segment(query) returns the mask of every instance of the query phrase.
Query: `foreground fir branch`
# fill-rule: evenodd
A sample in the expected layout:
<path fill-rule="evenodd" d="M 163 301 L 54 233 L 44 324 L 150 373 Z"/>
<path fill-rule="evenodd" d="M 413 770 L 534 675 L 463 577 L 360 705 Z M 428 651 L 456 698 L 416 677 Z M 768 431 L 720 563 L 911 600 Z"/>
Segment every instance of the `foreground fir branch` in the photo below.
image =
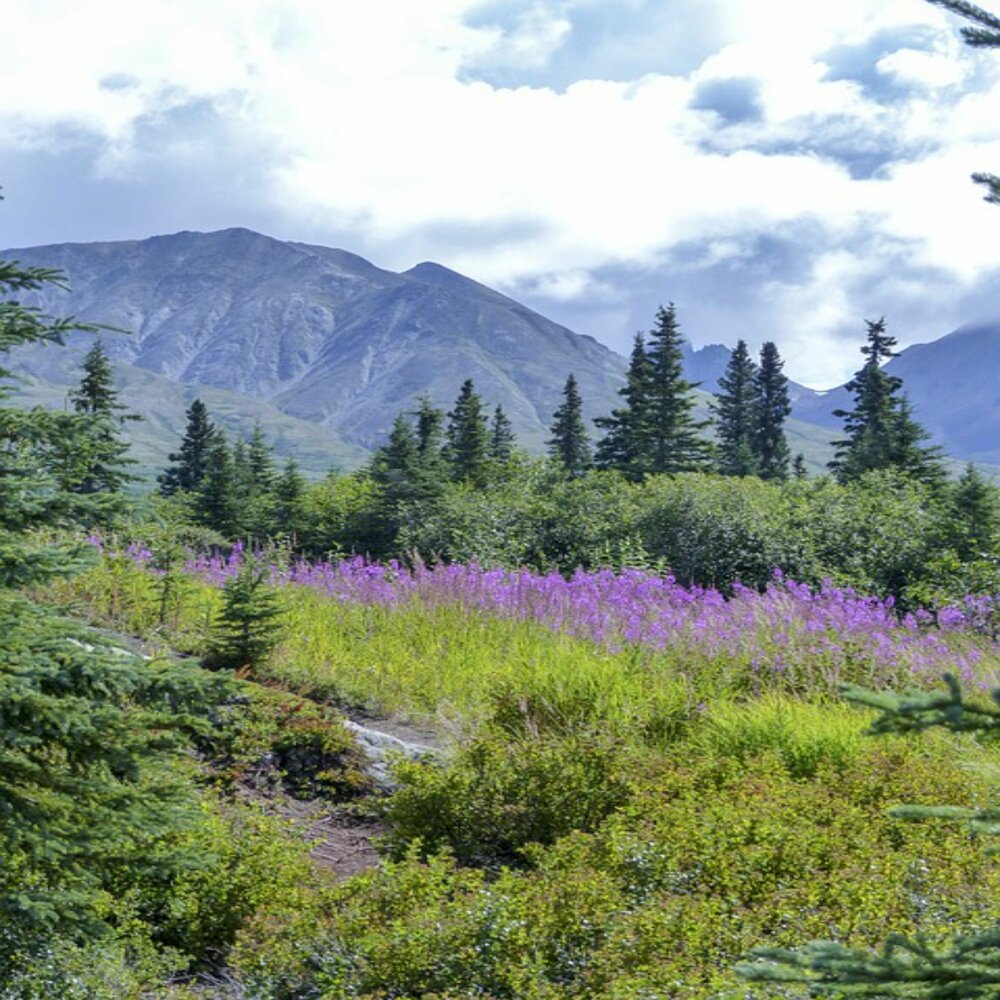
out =
<path fill-rule="evenodd" d="M 881 952 L 852 949 L 832 941 L 816 941 L 800 949 L 762 948 L 753 952 L 756 961 L 738 966 L 739 973 L 749 981 L 776 984 L 808 984 L 810 995 L 845 997 L 903 997 L 933 1000 L 1000 997 L 1000 927 L 985 932 L 958 936 L 949 946 L 937 948 L 920 936 L 890 935 Z M 945 674 L 945 689 L 931 692 L 909 691 L 903 694 L 868 691 L 852 684 L 844 686 L 847 699 L 882 712 L 869 730 L 874 734 L 903 734 L 941 727 L 958 732 L 973 733 L 992 741 L 1000 734 L 1000 688 L 991 691 L 991 702 L 967 698 L 957 678 Z M 890 815 L 905 820 L 939 819 L 965 822 L 972 833 L 989 836 L 1000 834 L 1000 808 L 971 808 L 948 806 L 902 806 L 890 810 Z"/>
<path fill-rule="evenodd" d="M 898 997 L 949 1000 L 960 998 L 994 998 L 1000 995 L 1000 929 L 985 934 L 957 940 L 949 949 L 937 950 L 921 939 L 892 935 L 880 954 L 847 948 L 834 942 L 816 942 L 799 951 L 784 949 L 761 949 L 755 953 L 762 962 L 740 966 L 739 971 L 748 981 L 791 984 L 808 984 L 812 996 L 855 997 Z"/>

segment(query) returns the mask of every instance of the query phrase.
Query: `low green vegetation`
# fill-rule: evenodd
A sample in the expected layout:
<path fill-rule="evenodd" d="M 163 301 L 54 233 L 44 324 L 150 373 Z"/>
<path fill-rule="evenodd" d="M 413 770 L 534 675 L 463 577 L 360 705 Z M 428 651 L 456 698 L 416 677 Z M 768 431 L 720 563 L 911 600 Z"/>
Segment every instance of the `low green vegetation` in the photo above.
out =
<path fill-rule="evenodd" d="M 713 659 L 693 637 L 687 646 L 615 648 L 500 610 L 502 593 L 475 613 L 459 601 L 435 603 L 427 587 L 405 600 L 392 597 L 393 573 L 372 575 L 360 564 L 350 577 L 353 586 L 382 588 L 366 603 L 346 600 L 313 578 L 281 586 L 285 636 L 258 668 L 258 674 L 317 699 L 398 711 L 431 720 L 454 734 L 453 746 L 439 757 L 395 764 L 396 791 L 376 807 L 384 826 L 382 867 L 337 886 L 319 877 L 277 887 L 243 920 L 226 955 L 227 974 L 252 996 L 269 997 L 719 998 L 752 996 L 734 969 L 757 948 L 786 949 L 818 935 L 858 950 L 875 946 L 891 931 L 919 932 L 940 943 L 957 927 L 973 933 L 997 922 L 997 871 L 974 833 L 898 820 L 888 810 L 903 803 L 984 806 L 990 802 L 997 756 L 971 739 L 937 734 L 875 741 L 863 732 L 874 716 L 837 701 L 837 682 L 900 684 L 909 667 L 887 676 L 876 648 L 853 647 L 851 673 L 834 676 L 804 661 L 792 673 L 755 671 L 753 659 L 769 642 L 763 629 L 740 658 L 721 650 Z M 230 723 L 210 756 L 217 772 L 243 782 L 266 753 L 276 757 L 291 792 L 351 801 L 369 790 L 340 728 L 330 731 L 324 709 L 274 691 Z M 106 549 L 103 564 L 45 591 L 47 598 L 109 625 L 199 653 L 211 645 L 223 598 L 221 568 L 240 577 L 233 558 L 192 566 L 172 621 L 161 622 L 152 554 L 115 555 Z M 1000 664 L 990 636 L 972 631 L 939 636 L 955 651 L 978 648 L 980 676 L 991 676 Z M 327 734 L 284 757 L 283 741 L 314 733 L 318 724 Z M 322 760 L 323 743 L 333 751 L 332 778 Z M 473 577 L 480 590 L 496 577 Z M 437 586 L 459 588 L 447 575 Z"/>
<path fill-rule="evenodd" d="M 9 1000 L 227 996 L 260 1000 L 749 1000 L 772 995 L 990 997 L 1000 982 L 1000 870 L 982 847 L 997 830 L 996 791 L 1000 645 L 1000 494 L 972 468 L 950 483 L 894 380 L 879 367 L 895 345 L 881 321 L 871 323 L 831 476 L 807 480 L 783 437 L 788 397 L 776 347 L 766 344 L 758 367 L 740 343 L 715 399 L 716 441 L 705 436 L 679 363 L 679 324 L 672 304 L 636 342 L 620 408 L 597 423 L 605 436 L 591 447 L 572 375 L 554 414 L 547 461 L 519 453 L 502 406 L 489 411 L 468 380 L 448 415 L 421 398 L 364 470 L 307 485 L 292 459 L 280 471 L 261 429 L 229 441 L 197 399 L 156 494 L 136 501 L 111 373 L 99 341 L 88 355 L 71 414 L 0 407 L 0 993 Z M 91 327 L 42 315 L 16 300 L 62 276 L 0 262 L 0 353 Z M 344 718 L 346 712 L 433 727 L 437 747 L 415 747 Z M 368 863 L 348 872 L 339 853 L 310 853 L 311 837 L 354 825 Z M 970 43 L 1000 44 L 1000 21 L 971 4 L 933 0 L 971 20 Z M 387 770 L 372 746 L 395 745 Z"/>

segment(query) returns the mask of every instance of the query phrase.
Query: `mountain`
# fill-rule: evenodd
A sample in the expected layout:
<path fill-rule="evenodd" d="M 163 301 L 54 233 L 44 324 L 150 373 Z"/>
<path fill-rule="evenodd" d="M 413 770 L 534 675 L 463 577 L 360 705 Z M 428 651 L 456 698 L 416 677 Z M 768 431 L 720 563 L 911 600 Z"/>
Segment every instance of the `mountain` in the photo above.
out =
<path fill-rule="evenodd" d="M 231 431 L 246 435 L 259 420 L 282 454 L 296 453 L 306 471 L 356 467 L 384 439 L 396 414 L 426 392 L 436 405 L 449 410 L 463 381 L 471 376 L 487 404 L 503 403 L 523 447 L 541 453 L 567 374 L 575 373 L 590 419 L 618 407 L 626 360 L 589 337 L 572 332 L 499 293 L 436 263 L 424 262 L 400 274 L 382 269 L 348 251 L 273 239 L 243 228 L 210 233 L 185 232 L 136 241 L 55 245 L 0 251 L 0 257 L 65 270 L 71 291 L 48 288 L 23 300 L 47 312 L 110 325 L 127 333 L 103 337 L 126 402 L 147 419 L 129 428 L 143 470 L 160 469 L 183 431 L 183 408 L 197 395 Z M 73 335 L 67 350 L 41 347 L 19 351 L 12 360 L 27 381 L 19 394 L 23 403 L 61 406 L 68 386 L 76 384 L 89 335 Z M 719 344 L 696 350 L 684 345 L 687 374 L 710 391 L 730 352 Z M 818 471 L 831 454 L 824 429 L 794 421 L 789 424 L 790 443 Z M 698 393 L 698 416 L 708 416 L 708 394 Z"/>
<path fill-rule="evenodd" d="M 932 436 L 932 440 L 956 458 L 1000 466 L 1000 321 L 962 327 L 933 342 L 911 346 L 887 363 L 885 371 L 901 379 L 916 417 Z M 815 393 L 798 401 L 793 412 L 797 419 L 839 430 L 843 422 L 832 416 L 832 410 L 851 407 L 851 394 L 842 386 L 825 393 Z"/>
<path fill-rule="evenodd" d="M 625 361 L 590 337 L 578 335 L 490 289 L 441 266 L 425 262 L 402 274 L 383 270 L 354 254 L 329 248 L 279 241 L 242 228 L 212 233 L 185 232 L 138 241 L 96 244 L 66 244 L 4 251 L 2 256 L 65 270 L 72 292 L 48 289 L 31 301 L 52 314 L 68 314 L 128 330 L 132 335 L 104 338 L 112 358 L 188 386 L 211 387 L 264 401 L 287 415 L 325 427 L 351 445 L 369 449 L 382 442 L 396 413 L 426 391 L 438 406 L 450 408 L 464 379 L 472 377 L 486 402 L 502 402 L 524 444 L 541 448 L 567 374 L 574 372 L 590 415 L 606 412 L 616 401 Z M 60 381 L 43 351 L 23 352 L 24 364 L 35 376 Z"/>

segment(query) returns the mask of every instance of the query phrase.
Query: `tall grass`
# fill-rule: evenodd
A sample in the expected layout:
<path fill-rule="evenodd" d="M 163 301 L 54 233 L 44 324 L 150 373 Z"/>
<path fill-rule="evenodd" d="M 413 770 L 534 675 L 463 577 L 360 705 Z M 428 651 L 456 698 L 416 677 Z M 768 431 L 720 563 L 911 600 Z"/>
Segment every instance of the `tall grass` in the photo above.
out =
<path fill-rule="evenodd" d="M 708 705 L 780 694 L 830 704 L 844 680 L 877 687 L 929 683 L 958 664 L 968 680 L 987 683 L 1000 667 L 1000 647 L 989 638 L 953 624 L 941 630 L 926 622 L 895 621 L 887 607 L 843 591 L 814 594 L 791 583 L 761 596 L 745 590 L 726 603 L 712 592 L 692 592 L 649 577 L 594 575 L 569 584 L 523 575 L 500 576 L 463 569 L 443 575 L 406 576 L 402 571 L 357 565 L 316 574 L 276 572 L 286 611 L 285 637 L 261 670 L 265 677 L 337 702 L 419 717 L 520 719 L 523 725 L 565 729 L 599 725 L 655 743 L 673 740 Z M 141 556 L 107 553 L 99 568 L 49 591 L 49 595 L 115 627 L 197 653 L 204 649 L 218 601 L 218 584 L 226 578 L 225 565 L 196 566 L 170 583 Z M 581 609 L 602 622 L 602 636 L 581 626 Z M 781 728 L 776 714 L 766 728 Z"/>

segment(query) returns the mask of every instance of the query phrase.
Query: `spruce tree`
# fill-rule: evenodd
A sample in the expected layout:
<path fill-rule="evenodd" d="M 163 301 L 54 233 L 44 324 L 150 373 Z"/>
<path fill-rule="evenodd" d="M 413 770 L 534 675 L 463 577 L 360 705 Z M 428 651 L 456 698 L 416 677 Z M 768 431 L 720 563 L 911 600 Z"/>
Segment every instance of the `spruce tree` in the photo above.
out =
<path fill-rule="evenodd" d="M 240 490 L 245 498 L 243 507 L 242 526 L 248 539 L 265 539 L 274 533 L 274 511 L 275 501 L 273 490 L 276 476 L 273 450 L 264 438 L 259 422 L 254 428 L 251 439 L 245 444 L 242 459 L 234 448 L 234 464 L 237 468 Z"/>
<path fill-rule="evenodd" d="M 237 433 L 231 449 L 232 477 L 231 486 L 241 510 L 248 504 L 254 495 L 253 483 L 249 464 L 247 443 Z"/>
<path fill-rule="evenodd" d="M 126 410 L 118 402 L 118 394 L 114 386 L 114 379 L 110 360 L 104 350 L 101 338 L 97 337 L 83 360 L 81 367 L 84 374 L 78 388 L 69 394 L 75 411 L 89 415 L 110 415 Z"/>
<path fill-rule="evenodd" d="M 962 560 L 966 561 L 993 557 L 1000 545 L 1000 489 L 985 479 L 974 464 L 969 463 L 960 478 L 951 488 L 948 499 L 949 515 L 946 526 L 947 542 Z"/>
<path fill-rule="evenodd" d="M 758 392 L 758 371 L 749 354 L 746 343 L 741 338 L 731 354 L 725 371 L 719 380 L 720 392 L 716 394 L 712 407 L 715 414 L 718 440 L 718 471 L 724 475 L 747 476 L 758 474 L 759 466 L 756 451 L 756 435 L 760 404 Z"/>
<path fill-rule="evenodd" d="M 418 398 L 418 409 L 414 412 L 418 459 L 416 474 L 416 489 L 419 499 L 429 499 L 440 495 L 449 476 L 448 462 L 443 442 L 445 413 L 434 407 L 426 394 Z"/>
<path fill-rule="evenodd" d="M 273 523 L 272 534 L 276 536 L 290 536 L 298 534 L 302 520 L 302 503 L 306 490 L 306 482 L 299 470 L 298 464 L 294 458 L 289 458 L 280 474 L 275 481 L 272 492 L 273 503 L 272 510 Z"/>
<path fill-rule="evenodd" d="M 161 495 L 169 496 L 179 492 L 193 492 L 198 489 L 206 471 L 208 454 L 217 430 L 209 417 L 207 409 L 201 399 L 195 399 L 186 412 L 186 429 L 179 451 L 168 456 L 169 461 L 174 464 L 158 477 Z"/>
<path fill-rule="evenodd" d="M 468 379 L 463 384 L 453 409 L 448 415 L 447 438 L 447 452 L 453 479 L 468 482 L 478 486 L 484 485 L 487 475 L 487 464 L 489 440 L 487 421 L 482 411 L 482 402 L 474 387 L 473 379 Z"/>
<path fill-rule="evenodd" d="M 119 404 L 110 363 L 98 337 L 82 363 L 83 376 L 80 384 L 68 397 L 74 413 L 54 415 L 53 420 L 63 428 L 55 437 L 51 451 L 51 465 L 61 490 L 93 498 L 92 512 L 84 519 L 88 524 L 108 525 L 129 506 L 124 493 L 126 485 L 138 479 L 127 470 L 136 463 L 128 457 L 129 445 L 122 435 L 122 425 L 125 421 L 141 419 Z"/>
<path fill-rule="evenodd" d="M 383 494 L 390 508 L 394 510 L 402 503 L 412 498 L 417 479 L 420 456 L 417 437 L 411 424 L 404 413 L 399 413 L 395 419 L 387 443 L 376 451 L 370 466 L 372 476 L 383 488 Z"/>
<path fill-rule="evenodd" d="M 783 425 L 791 412 L 787 378 L 783 373 L 783 362 L 775 344 L 769 341 L 764 343 L 761 350 L 759 366 L 755 374 L 756 410 L 753 442 L 758 474 L 762 479 L 776 481 L 787 480 L 789 473 L 790 452 Z"/>
<path fill-rule="evenodd" d="M 4 913 L 0 947 L 0 976 L 37 949 L 45 950 L 59 934 L 95 935 L 106 929 L 107 900 L 121 890 L 123 873 L 132 865 L 149 865 L 152 846 L 157 837 L 156 877 L 171 878 L 180 847 L 170 849 L 162 835 L 176 833 L 197 809 L 169 776 L 185 712 L 222 697 L 183 668 L 163 669 L 135 658 L 106 653 L 98 639 L 28 601 L 16 588 L 42 584 L 54 576 L 68 575 L 92 563 L 97 553 L 87 544 L 49 544 L 28 533 L 37 526 L 72 525 L 76 510 L 88 510 L 89 497 L 63 492 L 40 456 L 66 450 L 73 442 L 52 440 L 79 424 L 53 420 L 52 414 L 0 406 L 0 720 L 0 858 L 0 912 Z M 24 268 L 15 262 L 0 262 L 0 400 L 10 391 L 2 382 L 12 374 L 2 363 L 8 351 L 31 343 L 60 342 L 68 331 L 94 329 L 69 319 L 52 319 L 18 301 L 22 294 L 63 282 L 59 272 L 45 268 Z"/>
<path fill-rule="evenodd" d="M 268 567 L 252 557 L 248 557 L 238 574 L 226 583 L 223 590 L 222 605 L 213 627 L 206 664 L 213 669 L 226 669 L 255 668 L 261 664 L 281 639 L 283 609 L 278 594 L 268 581 Z"/>
<path fill-rule="evenodd" d="M 260 424 L 256 423 L 247 448 L 247 462 L 248 478 L 252 494 L 256 496 L 268 493 L 272 490 L 276 476 L 274 457 L 274 449 L 265 441 Z"/>
<path fill-rule="evenodd" d="M 795 456 L 792 467 L 792 473 L 795 479 L 804 479 L 808 477 L 808 472 L 805 461 L 804 455 L 798 452 Z"/>
<path fill-rule="evenodd" d="M 495 409 L 490 425 L 489 433 L 488 456 L 491 460 L 502 465 L 511 462 L 516 444 L 516 439 L 512 423 L 499 403 Z"/>
<path fill-rule="evenodd" d="M 553 415 L 553 423 L 550 429 L 551 439 L 547 442 L 550 456 L 561 464 L 571 477 L 578 477 L 590 467 L 592 460 L 591 450 L 582 411 L 582 400 L 574 374 L 569 374 L 563 392 L 563 402 Z"/>
<path fill-rule="evenodd" d="M 703 437 L 701 432 L 710 425 L 710 421 L 696 421 L 692 413 L 695 403 L 693 391 L 700 383 L 689 382 L 683 376 L 682 343 L 674 305 L 670 303 L 667 308 L 659 307 L 656 316 L 656 324 L 649 334 L 648 355 L 650 370 L 645 402 L 646 419 L 640 430 L 644 471 L 651 473 L 675 473 L 706 470 L 712 465 L 713 445 Z"/>
<path fill-rule="evenodd" d="M 640 479 L 642 475 L 649 386 L 652 371 L 643 336 L 638 332 L 634 339 L 625 385 L 617 392 L 624 399 L 624 405 L 606 417 L 598 417 L 594 424 L 606 433 L 598 443 L 594 462 L 599 468 L 619 470 L 632 479 Z"/>
<path fill-rule="evenodd" d="M 930 435 L 913 417 L 910 402 L 903 395 L 899 400 L 893 428 L 893 454 L 895 467 L 906 474 L 920 481 L 936 487 L 942 487 L 946 481 L 947 475 L 941 460 L 943 450 L 938 446 L 928 446 L 924 443 L 929 439 Z"/>
<path fill-rule="evenodd" d="M 416 424 L 417 447 L 421 461 L 425 463 L 443 460 L 443 428 L 445 415 L 443 411 L 434 407 L 428 395 L 424 394 L 418 398 L 418 408 L 414 413 Z"/>
<path fill-rule="evenodd" d="M 205 456 L 205 469 L 195 496 L 195 515 L 200 523 L 218 532 L 228 538 L 235 538 L 241 531 L 243 509 L 238 477 L 225 431 L 214 432 Z"/>
<path fill-rule="evenodd" d="M 844 420 L 845 437 L 834 442 L 837 452 L 828 466 L 842 483 L 850 482 L 873 470 L 895 468 L 927 481 L 936 481 L 942 478 L 937 450 L 925 448 L 920 443 L 928 435 L 911 417 L 908 404 L 901 396 L 902 380 L 887 373 L 881 365 L 895 356 L 896 339 L 886 332 L 886 324 L 883 318 L 877 321 L 867 321 L 867 340 L 860 350 L 867 360 L 846 387 L 854 396 L 854 407 L 850 410 L 835 409 L 834 415 Z"/>

